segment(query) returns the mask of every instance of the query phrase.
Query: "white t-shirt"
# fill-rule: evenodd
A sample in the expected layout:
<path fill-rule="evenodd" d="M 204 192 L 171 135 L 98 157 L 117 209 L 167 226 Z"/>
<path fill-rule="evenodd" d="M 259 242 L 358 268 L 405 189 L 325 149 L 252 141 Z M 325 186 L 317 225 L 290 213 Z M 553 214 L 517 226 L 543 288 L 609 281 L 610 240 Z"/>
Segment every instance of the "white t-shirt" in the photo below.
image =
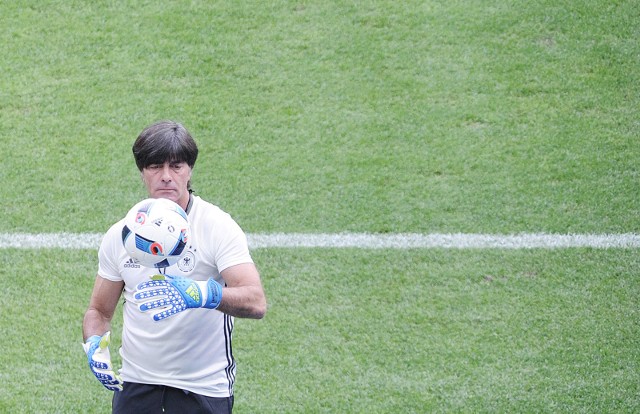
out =
<path fill-rule="evenodd" d="M 121 235 L 123 224 L 122 220 L 110 228 L 104 237 L 99 250 L 99 264 L 98 275 L 108 280 L 125 282 L 123 315 L 124 321 L 120 354 L 122 358 L 121 378 L 126 382 L 166 385 L 213 397 L 227 397 L 232 395 L 236 369 L 231 346 L 234 321 L 232 317 L 217 310 L 203 309 L 189 309 L 159 322 L 154 321 L 149 313 L 142 313 L 132 299 L 136 285 L 149 279 L 151 275 L 158 274 L 158 270 L 142 267 L 127 255 L 123 247 Z M 166 269 L 166 274 L 183 276 L 198 280 L 206 280 L 211 276 L 224 286 L 220 272 L 229 267 L 240 264 L 253 262 L 249 252 L 246 236 L 238 225 L 226 212 L 194 195 L 187 213 L 191 226 L 191 234 L 186 253 L 178 263 Z"/>

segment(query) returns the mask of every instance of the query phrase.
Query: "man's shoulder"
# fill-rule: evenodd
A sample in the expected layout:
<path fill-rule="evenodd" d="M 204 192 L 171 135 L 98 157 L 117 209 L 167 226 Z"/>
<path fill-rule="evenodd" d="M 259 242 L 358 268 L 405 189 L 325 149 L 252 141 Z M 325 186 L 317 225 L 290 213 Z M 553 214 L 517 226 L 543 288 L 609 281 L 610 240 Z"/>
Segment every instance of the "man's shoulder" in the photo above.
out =
<path fill-rule="evenodd" d="M 112 234 L 116 233 L 117 234 L 121 233 L 124 226 L 125 221 L 124 217 L 111 225 L 105 233 L 105 237 L 108 234 Z"/>
<path fill-rule="evenodd" d="M 193 196 L 193 203 L 191 211 L 194 214 L 203 214 L 207 216 L 212 216 L 210 215 L 219 216 L 227 216 L 229 215 L 218 206 L 210 202 L 205 200 L 198 196 Z"/>
<path fill-rule="evenodd" d="M 103 242 L 112 240 L 116 239 L 120 241 L 122 240 L 122 233 L 124 225 L 125 219 L 123 218 L 116 222 L 111 225 L 108 230 L 104 233 L 103 238 Z"/>

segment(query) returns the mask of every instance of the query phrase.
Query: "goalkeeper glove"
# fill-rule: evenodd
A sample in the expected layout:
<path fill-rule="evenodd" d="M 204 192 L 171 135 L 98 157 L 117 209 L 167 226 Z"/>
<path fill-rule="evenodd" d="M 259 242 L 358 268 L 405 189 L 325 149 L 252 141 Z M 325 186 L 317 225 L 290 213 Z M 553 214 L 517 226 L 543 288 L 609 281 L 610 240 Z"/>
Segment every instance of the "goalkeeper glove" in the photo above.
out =
<path fill-rule="evenodd" d="M 199 308 L 216 309 L 220 304 L 222 297 L 222 286 L 212 278 L 205 281 L 196 281 L 185 277 L 164 275 L 155 275 L 150 280 L 137 285 L 134 297 L 140 311 L 144 312 L 158 310 L 152 313 L 154 321 L 160 321 L 190 308 Z"/>
<path fill-rule="evenodd" d="M 96 335 L 89 337 L 83 345 L 83 348 L 88 358 L 89 367 L 98 380 L 102 383 L 105 388 L 112 391 L 122 391 L 122 382 L 118 375 L 114 372 L 111 360 L 109 348 L 110 338 L 110 332 L 106 332 L 103 336 Z"/>

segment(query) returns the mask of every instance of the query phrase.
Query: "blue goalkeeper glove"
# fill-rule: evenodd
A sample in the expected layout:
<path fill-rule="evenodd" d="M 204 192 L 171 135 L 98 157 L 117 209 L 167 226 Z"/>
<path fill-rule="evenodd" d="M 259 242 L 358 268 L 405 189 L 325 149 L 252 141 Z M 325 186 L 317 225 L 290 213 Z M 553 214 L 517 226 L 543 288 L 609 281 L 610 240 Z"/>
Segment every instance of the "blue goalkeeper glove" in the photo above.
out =
<path fill-rule="evenodd" d="M 217 309 L 222 299 L 222 286 L 212 278 L 205 281 L 199 281 L 179 276 L 155 275 L 150 280 L 137 285 L 134 297 L 138 305 L 139 310 L 143 312 L 152 311 L 154 321 L 160 321 L 190 308 L 198 308 Z"/>
<path fill-rule="evenodd" d="M 109 350 L 110 336 L 110 332 L 106 332 L 103 336 L 96 335 L 89 337 L 83 345 L 83 348 L 88 358 L 89 367 L 98 380 L 102 383 L 105 388 L 112 391 L 122 391 L 122 381 L 116 373 L 114 372 Z"/>

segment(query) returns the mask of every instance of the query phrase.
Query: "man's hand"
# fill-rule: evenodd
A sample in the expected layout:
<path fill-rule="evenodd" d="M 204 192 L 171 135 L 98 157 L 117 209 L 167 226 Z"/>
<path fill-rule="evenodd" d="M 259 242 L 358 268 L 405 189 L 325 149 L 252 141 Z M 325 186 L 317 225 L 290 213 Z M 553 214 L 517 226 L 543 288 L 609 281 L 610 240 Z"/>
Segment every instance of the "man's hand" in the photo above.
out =
<path fill-rule="evenodd" d="M 154 320 L 159 321 L 190 308 L 200 308 L 215 309 L 219 306 L 222 299 L 222 286 L 211 277 L 206 281 L 196 281 L 185 277 L 164 275 L 155 275 L 148 281 L 138 284 L 134 296 L 140 311 L 144 312 L 156 310 L 152 314 Z"/>
<path fill-rule="evenodd" d="M 118 375 L 114 372 L 111 360 L 109 348 L 110 338 L 110 332 L 106 332 L 103 336 L 94 335 L 87 339 L 86 343 L 83 344 L 83 348 L 88 358 L 89 367 L 98 380 L 102 383 L 104 387 L 112 391 L 122 391 L 122 382 Z"/>

